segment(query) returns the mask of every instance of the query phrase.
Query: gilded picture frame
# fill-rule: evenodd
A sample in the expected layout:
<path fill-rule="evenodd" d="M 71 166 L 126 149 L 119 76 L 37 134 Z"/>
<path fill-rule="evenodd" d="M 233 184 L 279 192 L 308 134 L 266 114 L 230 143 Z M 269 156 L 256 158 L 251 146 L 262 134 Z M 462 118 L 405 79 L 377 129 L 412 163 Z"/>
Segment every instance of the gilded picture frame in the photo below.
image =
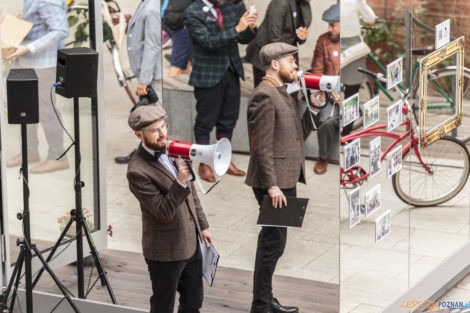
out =
<path fill-rule="evenodd" d="M 464 73 L 464 65 L 465 43 L 463 36 L 438 49 L 419 60 L 420 67 L 419 86 L 420 121 L 419 134 L 420 144 L 420 148 L 423 149 L 444 136 L 452 130 L 456 128 L 462 123 L 463 113 L 463 95 Z M 456 61 L 456 71 L 455 80 L 456 91 L 455 98 L 456 110 L 454 115 L 431 129 L 427 131 L 426 123 L 428 100 L 427 79 L 428 75 L 428 71 L 432 69 L 442 61 L 457 54 Z"/>

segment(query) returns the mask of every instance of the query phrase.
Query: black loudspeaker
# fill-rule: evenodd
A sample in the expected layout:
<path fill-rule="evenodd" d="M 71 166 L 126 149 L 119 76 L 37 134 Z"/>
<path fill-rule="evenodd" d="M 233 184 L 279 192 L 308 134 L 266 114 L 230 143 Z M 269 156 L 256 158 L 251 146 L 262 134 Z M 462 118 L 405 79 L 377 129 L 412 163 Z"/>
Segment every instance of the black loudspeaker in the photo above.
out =
<path fill-rule="evenodd" d="M 56 87 L 56 93 L 66 98 L 79 97 L 95 97 L 97 93 L 98 56 L 97 52 L 89 48 L 84 47 L 60 49 L 59 48 L 57 56 L 57 64 L 56 81 L 60 83 L 60 86 Z"/>
<path fill-rule="evenodd" d="M 7 77 L 7 95 L 8 117 L 8 124 L 34 124 L 39 122 L 38 97 L 38 78 L 34 69 L 11 69 Z"/>

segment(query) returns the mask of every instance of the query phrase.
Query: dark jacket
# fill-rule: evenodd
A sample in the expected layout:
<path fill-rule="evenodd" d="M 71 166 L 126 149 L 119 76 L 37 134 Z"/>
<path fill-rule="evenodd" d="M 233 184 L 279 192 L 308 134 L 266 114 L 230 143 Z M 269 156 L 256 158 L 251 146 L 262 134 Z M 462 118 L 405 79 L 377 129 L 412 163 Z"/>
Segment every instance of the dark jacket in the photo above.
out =
<path fill-rule="evenodd" d="M 139 201 L 142 214 L 142 242 L 143 254 L 146 259 L 157 261 L 180 261 L 190 258 L 196 250 L 197 234 L 209 227 L 193 184 L 189 183 L 188 188 L 182 187 L 164 165 L 157 160 L 140 145 L 128 165 L 127 176 L 130 190 Z"/>
<path fill-rule="evenodd" d="M 247 47 L 246 56 L 247 61 L 260 70 L 265 71 L 265 67 L 261 63 L 259 59 L 259 52 L 262 47 L 270 43 L 278 42 L 282 42 L 293 45 L 302 44 L 304 41 L 299 41 L 296 35 L 296 29 L 301 26 L 310 26 L 312 19 L 310 3 L 305 0 L 272 0 L 268 6 L 264 20 L 258 29 L 256 37 Z"/>
<path fill-rule="evenodd" d="M 238 34 L 235 28 L 239 21 L 235 5 L 229 2 L 225 2 L 220 8 L 223 16 L 224 31 L 222 31 L 216 19 L 209 10 L 204 10 L 205 5 L 201 0 L 197 0 L 186 9 L 184 15 L 184 23 L 190 34 L 193 41 L 194 47 L 192 70 L 189 82 L 191 86 L 207 88 L 216 85 L 222 78 L 227 68 L 229 57 L 237 74 L 244 80 L 244 73 L 241 60 L 239 54 L 238 43 L 247 44 L 256 36 L 249 28 Z"/>
<path fill-rule="evenodd" d="M 282 188 L 293 188 L 299 181 L 306 184 L 305 173 L 304 142 L 312 131 L 314 127 L 311 118 L 309 110 L 304 111 L 303 118 L 299 118 L 297 106 L 291 96 L 287 93 L 286 86 L 279 87 L 275 80 L 265 77 L 262 82 L 258 85 L 249 99 L 248 114 L 248 129 L 250 145 L 250 158 L 246 180 L 246 184 L 253 187 L 265 189 L 276 185 Z M 318 116 L 314 116 L 315 126 L 319 126 Z"/>

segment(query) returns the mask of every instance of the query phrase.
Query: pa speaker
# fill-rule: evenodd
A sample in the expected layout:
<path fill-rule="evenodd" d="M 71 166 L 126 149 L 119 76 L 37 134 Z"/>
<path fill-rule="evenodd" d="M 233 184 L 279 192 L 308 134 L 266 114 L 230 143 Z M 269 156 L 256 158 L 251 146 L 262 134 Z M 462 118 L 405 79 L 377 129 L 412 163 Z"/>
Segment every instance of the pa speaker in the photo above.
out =
<path fill-rule="evenodd" d="M 97 93 L 98 54 L 97 52 L 89 48 L 83 47 L 73 48 L 59 49 L 57 56 L 57 66 L 56 81 L 61 84 L 56 88 L 56 93 L 66 98 L 79 97 L 95 97 Z"/>
<path fill-rule="evenodd" d="M 34 69 L 11 69 L 7 77 L 7 95 L 8 117 L 8 124 L 34 124 L 39 122 L 38 99 L 38 79 Z"/>

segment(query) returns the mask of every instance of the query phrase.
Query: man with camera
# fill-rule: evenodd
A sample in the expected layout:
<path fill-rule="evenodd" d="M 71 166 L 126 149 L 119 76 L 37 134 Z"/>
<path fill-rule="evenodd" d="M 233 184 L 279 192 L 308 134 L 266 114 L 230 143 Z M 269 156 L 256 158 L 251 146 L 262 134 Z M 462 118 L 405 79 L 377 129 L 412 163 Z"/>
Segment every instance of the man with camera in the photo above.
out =
<path fill-rule="evenodd" d="M 293 54 L 298 52 L 297 47 L 284 43 L 272 43 L 263 47 L 260 52 L 260 59 L 266 70 L 266 74 L 253 92 L 248 102 L 248 129 L 250 144 L 250 158 L 247 176 L 246 184 L 252 187 L 255 196 L 260 206 L 265 195 L 270 197 L 275 208 L 287 205 L 287 197 L 296 197 L 296 182 L 306 183 L 305 169 L 304 142 L 315 127 L 320 126 L 317 109 L 311 107 L 304 112 L 302 118 L 299 117 L 297 105 L 287 91 L 286 84 L 294 82 L 296 78 L 297 68 Z M 253 295 L 251 313 L 297 313 L 299 308 L 282 306 L 273 296 L 272 289 L 272 279 L 277 262 L 282 255 L 286 244 L 287 228 L 263 226 L 259 234 L 255 261 Z"/>
<path fill-rule="evenodd" d="M 159 106 L 140 106 L 131 113 L 128 120 L 129 125 L 135 132 L 141 143 L 129 163 L 127 173 L 129 188 L 139 202 L 142 214 L 142 240 L 143 252 L 151 278 L 153 294 L 150 299 L 151 313 L 173 313 L 176 293 L 179 292 L 179 312 L 199 312 L 203 301 L 202 258 L 198 238 L 204 241 L 208 247 L 214 242 L 214 238 L 208 228 L 209 226 L 193 184 L 189 180 L 191 173 L 185 161 L 178 164 L 166 154 L 166 146 L 168 138 L 168 126 L 165 121 L 166 115 L 165 110 Z"/>
<path fill-rule="evenodd" d="M 217 139 L 225 138 L 231 140 L 239 113 L 240 105 L 240 77 L 244 80 L 244 72 L 239 54 L 238 43 L 247 44 L 255 37 L 257 22 L 257 13 L 245 12 L 242 17 L 238 18 L 236 6 L 231 2 L 220 0 L 197 0 L 184 11 L 184 23 L 192 38 L 194 47 L 194 59 L 189 84 L 194 86 L 194 94 L 197 102 L 196 107 L 197 114 L 194 127 L 195 139 L 198 144 L 209 144 L 211 132 L 215 125 Z M 205 164 L 201 164 L 198 169 L 200 178 L 212 182 L 216 180 L 210 167 Z M 232 163 L 226 173 L 236 176 L 245 176 L 245 172 L 239 169 Z"/>

